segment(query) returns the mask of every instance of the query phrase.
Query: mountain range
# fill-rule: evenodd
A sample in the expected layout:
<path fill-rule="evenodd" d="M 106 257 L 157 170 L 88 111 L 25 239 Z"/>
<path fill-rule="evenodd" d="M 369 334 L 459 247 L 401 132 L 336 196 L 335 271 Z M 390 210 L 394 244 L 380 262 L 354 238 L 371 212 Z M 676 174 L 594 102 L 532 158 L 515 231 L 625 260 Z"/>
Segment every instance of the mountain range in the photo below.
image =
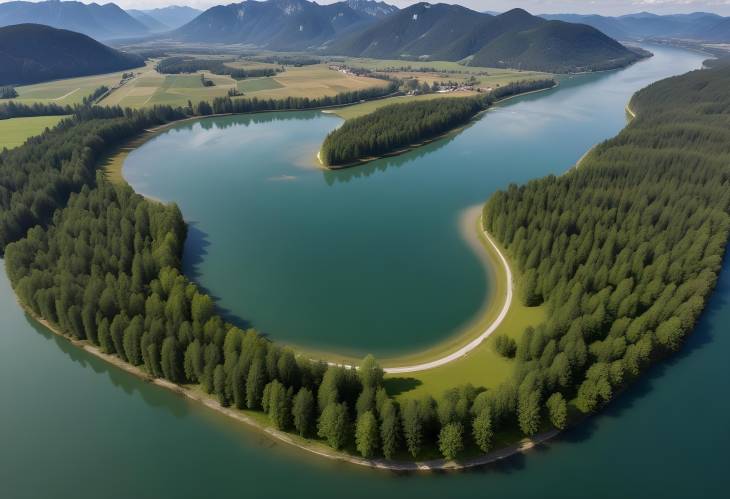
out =
<path fill-rule="evenodd" d="M 174 6 L 145 10 L 124 10 L 113 3 L 100 4 L 94 3 L 87 4 L 75 1 L 48 0 L 39 2 L 15 1 L 0 3 L 0 26 L 6 26 L 27 23 L 35 23 L 78 32 L 103 40 L 147 36 L 153 33 L 171 31 L 189 22 L 203 12 L 187 6 Z"/>
<path fill-rule="evenodd" d="M 95 3 L 87 4 L 75 1 L 66 1 L 52 0 L 40 2 L 13 1 L 0 4 L 0 26 L 6 26 L 27 23 L 41 24 L 53 27 L 79 32 L 95 38 L 108 40 L 116 38 L 147 35 L 149 31 L 146 26 L 113 3 L 101 5 Z"/>
<path fill-rule="evenodd" d="M 730 42 L 730 18 L 710 13 L 699 12 L 690 14 L 659 15 L 643 12 L 642 13 L 613 17 L 594 15 L 560 14 L 541 15 L 542 18 L 590 25 L 612 37 L 622 40 L 632 40 L 666 38 L 698 40 L 710 42 Z"/>
<path fill-rule="evenodd" d="M 0 28 L 0 85 L 13 84 L 26 84 L 56 79 L 114 72 L 141 66 L 145 63 L 141 57 L 121 52 L 102 44 L 83 34 L 36 24 L 19 24 Z"/>
<path fill-rule="evenodd" d="M 418 3 L 392 14 L 378 22 L 333 40 L 325 45 L 325 52 L 333 54 L 379 58 L 397 58 L 456 61 L 468 58 L 471 65 L 498 67 L 515 67 L 556 72 L 567 72 L 618 67 L 640 59 L 638 54 L 605 35 L 593 27 L 543 19 L 520 9 L 515 9 L 496 16 L 477 12 L 458 5 Z"/>
<path fill-rule="evenodd" d="M 273 50 L 302 50 L 315 48 L 328 41 L 359 28 L 373 24 L 397 11 L 395 7 L 379 2 L 364 0 L 352 0 L 323 5 L 305 0 L 272 0 L 264 1 L 246 0 L 240 3 L 216 6 L 207 10 L 190 22 L 170 34 L 171 37 L 182 41 L 249 44 Z"/>

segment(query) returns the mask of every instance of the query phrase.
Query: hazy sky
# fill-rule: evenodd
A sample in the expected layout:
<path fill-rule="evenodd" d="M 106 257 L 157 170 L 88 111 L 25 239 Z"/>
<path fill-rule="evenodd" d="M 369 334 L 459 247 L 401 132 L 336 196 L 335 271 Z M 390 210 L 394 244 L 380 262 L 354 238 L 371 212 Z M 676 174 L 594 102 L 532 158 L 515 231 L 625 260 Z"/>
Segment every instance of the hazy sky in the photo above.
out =
<path fill-rule="evenodd" d="M 659 13 L 676 13 L 700 11 L 707 11 L 714 12 L 724 15 L 730 15 L 730 0 L 520 0 L 516 1 L 504 0 L 463 0 L 458 2 L 450 1 L 444 3 L 457 3 L 476 10 L 482 11 L 487 10 L 502 11 L 517 7 L 521 7 L 535 14 L 544 13 L 596 13 L 610 15 L 647 11 Z M 202 9 L 219 4 L 237 3 L 239 0 L 115 0 L 117 4 L 124 8 L 138 8 L 145 9 L 170 5 L 188 5 Z M 411 0 L 391 0 L 390 3 L 403 7 L 417 2 Z M 317 0 L 321 4 L 332 3 L 338 0 Z M 95 0 L 99 3 L 106 3 L 106 0 Z M 0 0 L 1 3 L 8 0 Z"/>

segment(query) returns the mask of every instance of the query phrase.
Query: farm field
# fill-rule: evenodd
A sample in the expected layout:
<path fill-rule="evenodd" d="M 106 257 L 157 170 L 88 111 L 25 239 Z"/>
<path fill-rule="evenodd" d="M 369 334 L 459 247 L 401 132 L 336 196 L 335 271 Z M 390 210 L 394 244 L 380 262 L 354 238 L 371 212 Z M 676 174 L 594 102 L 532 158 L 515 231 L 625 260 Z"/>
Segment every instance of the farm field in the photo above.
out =
<path fill-rule="evenodd" d="M 25 117 L 0 120 L 0 151 L 4 148 L 10 149 L 21 145 L 30 137 L 41 134 L 47 128 L 53 127 L 65 117 L 63 116 L 41 116 L 39 117 Z"/>
<path fill-rule="evenodd" d="M 363 58 L 344 58 L 341 63 L 354 68 L 363 68 L 375 71 L 388 71 L 392 76 L 403 79 L 414 78 L 430 83 L 437 81 L 450 81 L 463 82 L 472 77 L 476 78 L 478 86 L 497 86 L 520 80 L 543 79 L 549 75 L 546 73 L 520 70 L 465 66 L 451 61 L 424 61 L 386 60 Z M 422 71 L 426 69 L 435 71 Z"/>
<path fill-rule="evenodd" d="M 291 67 L 274 77 L 255 78 L 238 81 L 226 75 L 217 75 L 206 72 L 191 74 L 159 74 L 152 64 L 148 64 L 144 71 L 132 80 L 114 91 L 101 102 L 105 105 L 117 105 L 136 108 L 158 105 L 186 105 L 190 99 L 193 103 L 228 95 L 228 91 L 235 88 L 249 97 L 266 98 L 308 97 L 315 98 L 385 84 L 380 80 L 343 74 L 329 69 L 325 64 L 302 67 Z M 263 67 L 261 63 L 248 64 L 230 63 L 234 67 Z M 204 87 L 200 77 L 202 73 L 206 79 L 214 81 L 214 86 Z"/>
<path fill-rule="evenodd" d="M 372 78 L 349 75 L 329 69 L 326 64 L 320 64 L 301 67 L 287 67 L 286 71 L 271 78 L 282 87 L 267 89 L 251 93 L 253 97 L 266 98 L 307 97 L 314 98 L 350 91 L 358 90 L 374 86 L 384 86 L 386 82 Z"/>
<path fill-rule="evenodd" d="M 122 76 L 122 72 L 82 77 L 46 82 L 30 85 L 16 87 L 19 96 L 13 100 L 26 104 L 31 104 L 36 102 L 51 103 L 62 105 L 69 105 L 80 104 L 82 100 L 100 86 L 106 86 L 110 88 L 120 83 Z M 141 70 L 135 69 L 128 72 L 136 72 Z"/>

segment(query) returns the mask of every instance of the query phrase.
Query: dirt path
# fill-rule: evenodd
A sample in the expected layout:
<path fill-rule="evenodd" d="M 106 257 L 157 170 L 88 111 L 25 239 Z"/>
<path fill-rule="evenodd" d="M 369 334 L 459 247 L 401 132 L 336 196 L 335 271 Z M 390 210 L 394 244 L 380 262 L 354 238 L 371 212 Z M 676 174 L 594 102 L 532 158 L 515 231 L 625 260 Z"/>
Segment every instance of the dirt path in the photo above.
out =
<path fill-rule="evenodd" d="M 53 99 L 51 100 L 58 101 L 62 100 L 72 95 L 81 89 L 79 88 L 77 88 L 73 90 L 62 96 Z"/>

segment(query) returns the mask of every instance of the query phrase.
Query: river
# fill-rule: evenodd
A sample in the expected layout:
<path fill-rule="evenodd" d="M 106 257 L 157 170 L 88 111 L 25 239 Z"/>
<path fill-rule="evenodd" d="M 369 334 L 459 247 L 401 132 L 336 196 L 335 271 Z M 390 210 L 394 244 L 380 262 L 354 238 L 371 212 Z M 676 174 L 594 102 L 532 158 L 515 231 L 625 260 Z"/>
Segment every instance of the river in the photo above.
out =
<path fill-rule="evenodd" d="M 561 173 L 595 143 L 615 134 L 625 123 L 623 108 L 632 93 L 652 81 L 698 67 L 703 56 L 680 50 L 652 47 L 656 57 L 624 70 L 565 80 L 557 90 L 516 99 L 496 108 L 459 135 L 408 154 L 344 172 L 321 172 L 309 164 L 324 134 L 339 123 L 335 117 L 313 113 L 231 117 L 184 125 L 153 139 L 129 157 L 124 173 L 139 192 L 178 202 L 193 228 L 186 247 L 185 270 L 214 294 L 233 319 L 252 323 L 274 338 L 311 347 L 388 354 L 428 347 L 471 320 L 489 293 L 479 261 L 459 235 L 456 222 L 462 208 L 484 200 L 493 190 L 549 173 Z M 730 377 L 730 338 L 722 333 L 730 321 L 730 274 L 725 270 L 700 324 L 680 354 L 652 370 L 600 414 L 540 449 L 481 470 L 462 473 L 402 476 L 331 462 L 280 444 L 193 403 L 137 379 L 72 346 L 28 319 L 17 305 L 4 273 L 0 277 L 0 488 L 3 498 L 256 497 L 318 497 L 335 494 L 351 497 L 512 497 L 723 496 L 730 484 L 726 470 L 730 404 L 725 383 Z M 409 277 L 417 284 L 404 297 Z M 287 274 L 294 276 L 290 287 L 282 281 Z M 145 158 L 156 166 L 144 169 Z"/>

